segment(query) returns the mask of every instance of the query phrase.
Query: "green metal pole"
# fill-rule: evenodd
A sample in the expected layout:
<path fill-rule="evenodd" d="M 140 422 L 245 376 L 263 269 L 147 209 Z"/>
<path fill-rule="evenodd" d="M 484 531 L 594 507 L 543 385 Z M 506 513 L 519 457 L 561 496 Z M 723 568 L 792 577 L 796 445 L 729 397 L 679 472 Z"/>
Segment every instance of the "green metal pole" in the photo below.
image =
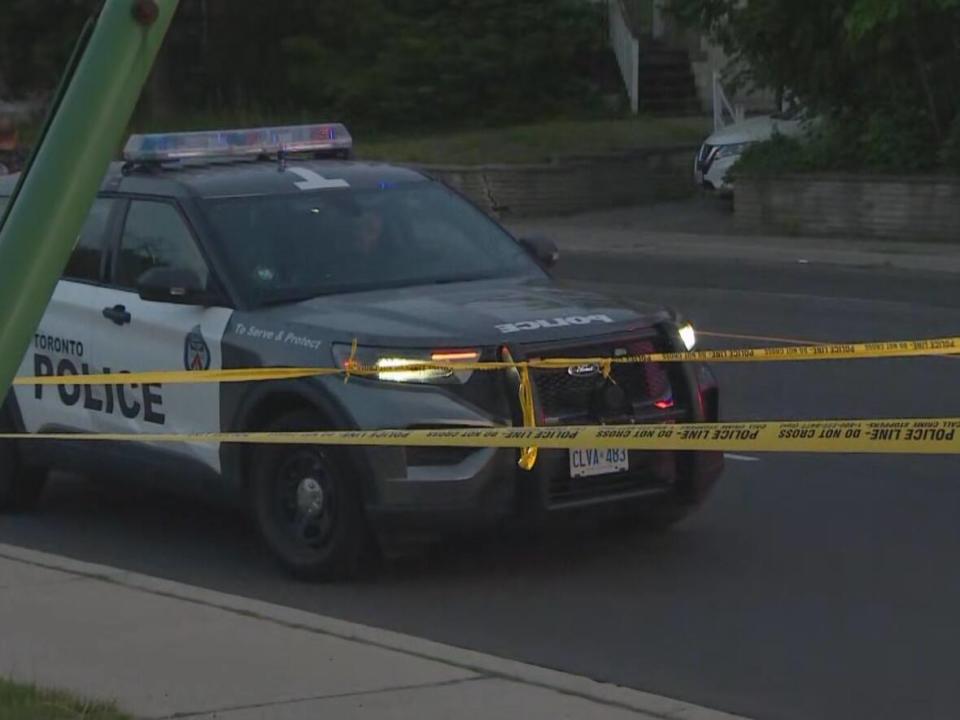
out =
<path fill-rule="evenodd" d="M 0 401 L 5 396 L 53 293 L 112 158 L 120 144 L 179 0 L 105 0 L 88 42 L 62 90 L 59 106 L 55 108 L 0 230 Z"/>

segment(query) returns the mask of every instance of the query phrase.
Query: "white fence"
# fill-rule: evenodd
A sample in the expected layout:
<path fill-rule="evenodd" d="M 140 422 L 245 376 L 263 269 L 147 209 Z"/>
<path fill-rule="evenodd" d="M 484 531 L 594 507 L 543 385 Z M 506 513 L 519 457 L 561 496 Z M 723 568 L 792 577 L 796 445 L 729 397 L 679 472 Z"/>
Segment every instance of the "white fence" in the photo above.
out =
<path fill-rule="evenodd" d="M 653 0 L 652 17 L 652 36 L 655 38 L 659 38 L 664 35 L 666 28 L 666 23 L 665 14 L 661 0 Z"/>
<path fill-rule="evenodd" d="M 608 0 L 610 36 L 610 40 L 618 62 L 630 100 L 631 111 L 635 114 L 639 112 L 639 59 L 640 53 L 639 42 L 633 35 L 626 20 L 624 10 L 621 4 L 621 0 Z"/>
<path fill-rule="evenodd" d="M 713 74 L 713 98 L 712 105 L 713 109 L 714 131 L 718 131 L 725 127 L 729 124 L 741 122 L 745 119 L 745 111 L 742 105 L 732 105 L 727 96 L 722 86 L 720 73 L 715 71 Z"/>

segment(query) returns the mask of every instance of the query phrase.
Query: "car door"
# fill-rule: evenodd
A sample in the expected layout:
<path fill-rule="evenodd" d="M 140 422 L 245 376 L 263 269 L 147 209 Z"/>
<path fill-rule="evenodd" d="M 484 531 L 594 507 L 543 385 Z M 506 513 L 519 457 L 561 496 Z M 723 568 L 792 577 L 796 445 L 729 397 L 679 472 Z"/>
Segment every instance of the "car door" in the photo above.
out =
<path fill-rule="evenodd" d="M 115 198 L 100 197 L 95 200 L 66 267 L 21 364 L 19 376 L 74 375 L 96 373 L 111 365 L 104 347 L 108 322 L 102 312 L 117 302 L 117 292 L 105 283 L 106 260 L 110 243 L 118 227 L 123 202 Z M 26 431 L 62 430 L 92 432 L 109 426 L 104 417 L 116 409 L 115 398 L 107 399 L 105 388 L 65 384 L 57 386 L 17 386 L 13 392 Z"/>
<path fill-rule="evenodd" d="M 103 331 L 103 344 L 109 350 L 111 367 L 131 371 L 218 369 L 222 367 L 221 340 L 233 311 L 224 306 L 207 307 L 176 302 L 159 302 L 142 299 L 137 291 L 138 283 L 146 272 L 159 268 L 192 272 L 211 293 L 217 283 L 183 212 L 176 203 L 152 199 L 131 199 L 112 255 L 111 280 L 116 299 L 115 315 Z M 221 428 L 219 384 L 164 384 L 136 386 L 127 386 L 126 406 L 107 418 L 114 432 L 172 433 L 218 432 Z M 153 446 L 155 450 L 179 455 L 199 462 L 216 473 L 220 471 L 219 448 L 212 444 L 165 444 Z"/>

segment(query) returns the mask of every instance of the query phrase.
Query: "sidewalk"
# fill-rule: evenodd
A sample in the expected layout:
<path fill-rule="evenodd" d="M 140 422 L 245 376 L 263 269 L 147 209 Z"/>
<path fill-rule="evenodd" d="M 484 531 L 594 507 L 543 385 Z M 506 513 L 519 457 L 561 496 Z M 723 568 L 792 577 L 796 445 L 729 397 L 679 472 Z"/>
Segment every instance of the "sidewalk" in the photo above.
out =
<path fill-rule="evenodd" d="M 403 635 L 113 569 L 0 544 L 0 675 L 118 703 L 122 709 L 144 718 L 215 718 L 223 720 L 346 718 L 388 718 L 412 720 L 494 718 L 633 720 L 734 720 L 732 716 L 670 699 Z"/>
<path fill-rule="evenodd" d="M 565 217 L 508 221 L 511 231 L 519 237 L 544 236 L 555 241 L 563 252 L 613 255 L 652 256 L 694 260 L 743 261 L 791 264 L 826 264 L 866 268 L 883 268 L 925 272 L 960 273 L 960 243 L 926 243 L 883 240 L 769 236 L 745 231 L 737 226 L 732 213 L 714 199 L 668 203 L 647 207 L 625 208 Z"/>

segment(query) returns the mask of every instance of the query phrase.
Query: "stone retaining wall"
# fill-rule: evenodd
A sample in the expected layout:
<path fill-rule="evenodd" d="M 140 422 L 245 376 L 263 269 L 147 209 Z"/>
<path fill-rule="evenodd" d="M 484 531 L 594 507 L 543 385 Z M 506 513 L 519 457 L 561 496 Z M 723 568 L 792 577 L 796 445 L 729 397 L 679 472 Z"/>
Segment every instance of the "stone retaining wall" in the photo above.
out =
<path fill-rule="evenodd" d="M 695 191 L 692 175 L 696 147 L 672 147 L 660 149 L 637 151 L 625 154 L 564 159 L 553 163 L 537 165 L 437 166 L 423 166 L 419 169 L 464 194 L 486 211 L 502 217 L 552 216 L 627 205 L 640 205 L 689 196 Z"/>
<path fill-rule="evenodd" d="M 960 178 L 940 176 L 908 177 L 882 176 L 813 176 L 798 175 L 764 178 L 737 178 L 734 203 L 737 221 L 748 227 L 761 227 L 790 234 L 883 238 L 912 240 L 946 240 L 960 242 Z"/>

